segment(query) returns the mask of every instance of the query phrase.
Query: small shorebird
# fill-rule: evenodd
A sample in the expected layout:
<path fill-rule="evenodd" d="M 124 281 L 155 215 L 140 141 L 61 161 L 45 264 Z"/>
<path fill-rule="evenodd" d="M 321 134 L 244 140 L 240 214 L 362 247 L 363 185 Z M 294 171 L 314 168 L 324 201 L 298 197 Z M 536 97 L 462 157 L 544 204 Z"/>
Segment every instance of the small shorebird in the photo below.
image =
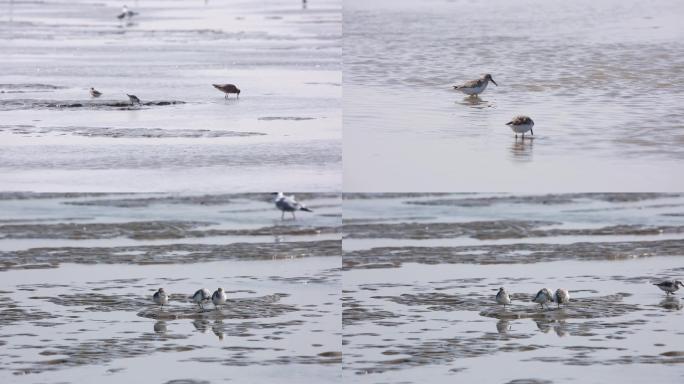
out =
<path fill-rule="evenodd" d="M 131 103 L 131 105 L 135 105 L 133 104 L 138 103 L 140 105 L 141 105 L 141 101 L 140 100 L 137 96 L 133 95 L 131 95 L 127 94 Z"/>
<path fill-rule="evenodd" d="M 237 98 L 239 98 L 240 90 L 238 87 L 233 84 L 212 84 L 212 86 L 224 93 L 226 98 L 232 93 L 237 94 Z"/>
<path fill-rule="evenodd" d="M 653 285 L 655 285 L 659 287 L 659 288 L 667 293 L 667 295 L 672 294 L 678 290 L 680 286 L 684 288 L 684 284 L 681 281 L 677 280 L 671 280 L 669 281 L 664 281 Z"/>
<path fill-rule="evenodd" d="M 521 133 L 524 139 L 525 132 L 530 131 L 533 136 L 533 131 L 532 129 L 534 125 L 534 121 L 530 117 L 522 115 L 520 115 L 513 118 L 510 122 L 506 123 L 506 125 L 509 125 L 512 130 L 515 134 L 516 139 L 518 133 Z"/>
<path fill-rule="evenodd" d="M 118 16 L 117 14 L 117 18 L 121 20 L 125 18 L 129 18 L 129 19 L 138 14 L 139 13 L 129 10 L 128 8 L 125 4 L 122 9 L 122 11 Z"/>
<path fill-rule="evenodd" d="M 224 288 L 218 288 L 213 294 L 211 297 L 212 302 L 215 306 L 216 309 L 218 309 L 218 306 L 223 304 L 227 301 L 227 297 L 223 289 Z"/>
<path fill-rule="evenodd" d="M 98 91 L 92 87 L 90 89 L 90 93 L 91 97 L 92 97 L 96 98 L 101 96 L 103 94 L 99 91 Z"/>
<path fill-rule="evenodd" d="M 197 290 L 192 297 L 192 300 L 196 303 L 197 303 L 200 309 L 203 309 L 202 303 L 205 301 L 209 301 L 211 298 L 211 293 L 208 289 L 204 288 Z"/>
<path fill-rule="evenodd" d="M 284 195 L 282 192 L 278 192 L 276 197 L 274 201 L 275 205 L 278 209 L 282 211 L 281 220 L 284 220 L 284 216 L 285 212 L 291 212 L 294 220 L 296 219 L 295 215 L 295 211 L 299 211 L 314 212 L 301 203 L 297 202 L 294 195 L 288 196 Z"/>
<path fill-rule="evenodd" d="M 557 304 L 558 308 L 559 308 L 561 304 L 567 304 L 571 298 L 567 289 L 560 288 L 555 291 L 554 298 L 554 300 Z"/>
<path fill-rule="evenodd" d="M 498 86 L 490 74 L 485 74 L 482 78 L 475 80 L 468 81 L 460 85 L 454 85 L 453 88 L 471 96 L 475 96 L 482 92 L 486 89 L 489 82 L 490 81 Z"/>
<path fill-rule="evenodd" d="M 542 288 L 536 295 L 532 301 L 532 302 L 539 303 L 543 309 L 545 303 L 553 301 L 553 297 L 550 290 L 546 288 Z"/>
<path fill-rule="evenodd" d="M 159 288 L 157 292 L 154 293 L 153 297 L 153 301 L 157 304 L 161 306 L 161 309 L 163 309 L 163 305 L 167 304 L 168 302 L 168 297 L 163 288 Z"/>
<path fill-rule="evenodd" d="M 505 290 L 503 287 L 500 287 L 498 292 L 496 296 L 496 299 L 497 303 L 503 305 L 505 311 L 506 305 L 511 305 L 511 300 L 509 295 Z"/>

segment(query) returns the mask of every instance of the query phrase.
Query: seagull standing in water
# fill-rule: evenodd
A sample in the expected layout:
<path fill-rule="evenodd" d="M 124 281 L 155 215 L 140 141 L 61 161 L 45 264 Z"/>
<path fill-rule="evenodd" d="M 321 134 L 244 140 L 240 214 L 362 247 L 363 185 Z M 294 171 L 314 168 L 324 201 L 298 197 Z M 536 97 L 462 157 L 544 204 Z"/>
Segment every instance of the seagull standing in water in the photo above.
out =
<path fill-rule="evenodd" d="M 506 305 L 511 305 L 511 300 L 509 295 L 505 290 L 503 287 L 500 287 L 498 292 L 496 296 L 496 299 L 497 303 L 503 305 L 505 311 Z"/>
<path fill-rule="evenodd" d="M 101 96 L 103 94 L 99 91 L 98 91 L 92 87 L 91 87 L 89 92 L 90 92 L 91 97 L 97 98 Z"/>
<path fill-rule="evenodd" d="M 137 96 L 133 95 L 131 95 L 127 94 L 131 103 L 131 105 L 135 105 L 133 104 L 138 103 L 140 105 L 141 105 L 141 101 L 140 100 Z"/>
<path fill-rule="evenodd" d="M 163 288 L 159 288 L 157 292 L 154 293 L 153 297 L 153 301 L 157 304 L 161 306 L 161 309 L 163 309 L 163 305 L 167 304 L 168 302 L 168 297 Z"/>
<path fill-rule="evenodd" d="M 566 289 L 560 288 L 555 291 L 554 298 L 554 300 L 557 304 L 558 308 L 559 308 L 561 304 L 566 304 L 569 302 L 570 298 L 569 291 Z"/>
<path fill-rule="evenodd" d="M 522 115 L 520 115 L 513 118 L 510 122 L 506 123 L 506 125 L 509 125 L 511 129 L 515 134 L 516 139 L 518 133 L 521 133 L 524 139 L 524 134 L 529 130 L 533 136 L 533 131 L 532 129 L 534 125 L 534 121 L 530 117 Z"/>
<path fill-rule="evenodd" d="M 213 304 L 214 304 L 217 310 L 219 305 L 223 305 L 227 301 L 227 297 L 223 289 L 224 288 L 218 288 L 213 294 L 211 298 Z"/>
<path fill-rule="evenodd" d="M 544 304 L 548 302 L 553 302 L 553 297 L 550 290 L 546 288 L 542 288 L 536 295 L 532 301 L 533 302 L 538 303 L 541 305 L 542 309 L 544 308 Z"/>
<path fill-rule="evenodd" d="M 139 13 L 129 10 L 128 8 L 125 4 L 122 9 L 122 11 L 118 16 L 117 14 L 117 18 L 121 20 L 125 18 L 129 18 L 129 19 L 138 14 Z"/>
<path fill-rule="evenodd" d="M 208 289 L 204 288 L 196 291 L 192 297 L 193 302 L 197 303 L 200 309 L 203 309 L 202 303 L 211 299 L 211 293 Z"/>
<path fill-rule="evenodd" d="M 297 202 L 294 195 L 288 196 L 284 195 L 282 192 L 278 192 L 276 197 L 274 201 L 275 205 L 278 209 L 282 211 L 281 220 L 284 220 L 284 216 L 285 212 L 291 212 L 294 220 L 296 219 L 295 215 L 295 211 L 299 211 L 314 212 L 303 204 Z"/>
<path fill-rule="evenodd" d="M 490 74 L 485 74 L 482 78 L 475 80 L 468 81 L 460 85 L 454 85 L 453 88 L 471 96 L 476 96 L 481 93 L 486 89 L 489 82 L 491 81 L 494 85 L 498 86 Z"/>
<path fill-rule="evenodd" d="M 664 281 L 653 285 L 658 286 L 661 290 L 665 291 L 667 295 L 668 295 L 672 294 L 678 290 L 680 286 L 684 288 L 684 284 L 681 281 L 677 280 L 672 280 L 668 281 Z"/>

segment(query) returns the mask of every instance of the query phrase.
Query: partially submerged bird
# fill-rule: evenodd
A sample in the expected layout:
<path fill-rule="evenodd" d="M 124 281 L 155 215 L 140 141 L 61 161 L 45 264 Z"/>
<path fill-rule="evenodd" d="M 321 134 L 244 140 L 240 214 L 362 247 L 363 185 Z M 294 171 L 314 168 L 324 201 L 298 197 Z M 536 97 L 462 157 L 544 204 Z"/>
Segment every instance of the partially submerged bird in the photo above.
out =
<path fill-rule="evenodd" d="M 554 296 L 554 300 L 557 304 L 558 308 L 559 308 L 561 304 L 566 304 L 569 302 L 570 298 L 569 291 L 566 289 L 560 288 L 555 291 Z"/>
<path fill-rule="evenodd" d="M 509 125 L 512 130 L 515 134 L 516 138 L 518 133 L 521 133 L 524 139 L 524 134 L 529 130 L 533 136 L 533 131 L 532 129 L 534 125 L 534 121 L 530 117 L 522 115 L 520 115 L 513 118 L 510 122 L 506 123 L 506 125 Z"/>
<path fill-rule="evenodd" d="M 92 97 L 96 98 L 101 96 L 103 94 L 99 91 L 98 91 L 92 87 L 91 87 L 89 92 L 90 92 L 91 97 Z"/>
<path fill-rule="evenodd" d="M 296 219 L 295 215 L 295 211 L 300 211 L 313 212 L 313 211 L 297 201 L 296 200 L 294 195 L 288 196 L 284 195 L 282 192 L 278 192 L 276 197 L 274 201 L 275 205 L 278 209 L 282 211 L 281 220 L 284 220 L 284 216 L 285 212 L 291 212 L 292 214 L 293 220 Z"/>
<path fill-rule="evenodd" d="M 136 96 L 135 95 L 131 95 L 127 94 L 131 103 L 131 105 L 135 105 L 133 104 L 138 103 L 140 106 L 141 102 L 140 99 Z"/>
<path fill-rule="evenodd" d="M 213 86 L 214 87 L 224 93 L 226 98 L 231 94 L 236 94 L 238 99 L 239 97 L 240 92 L 241 92 L 239 88 L 233 84 L 212 84 Z"/>
<path fill-rule="evenodd" d="M 163 309 L 163 305 L 167 304 L 168 302 L 168 297 L 163 288 L 159 288 L 157 292 L 154 293 L 153 297 L 153 301 L 157 304 L 161 306 L 161 309 Z"/>
<path fill-rule="evenodd" d="M 507 293 L 503 287 L 500 287 L 498 292 L 496 296 L 496 299 L 497 303 L 503 305 L 505 310 L 506 305 L 510 305 L 511 304 L 511 300 L 509 294 Z"/>
<path fill-rule="evenodd" d="M 454 85 L 453 88 L 462 92 L 468 95 L 473 96 L 477 95 L 482 92 L 486 89 L 490 80 L 494 85 L 498 86 L 490 74 L 486 74 L 479 79 L 475 80 L 468 81 L 460 85 Z"/>
<path fill-rule="evenodd" d="M 655 285 L 659 287 L 659 288 L 667 293 L 667 295 L 672 294 L 678 290 L 680 286 L 684 288 L 684 284 L 681 281 L 677 280 L 671 280 L 669 281 L 664 281 L 653 285 Z"/>
<path fill-rule="evenodd" d="M 129 10 L 128 8 L 125 4 L 122 9 L 122 11 L 118 16 L 117 14 L 117 18 L 121 20 L 125 18 L 129 18 L 129 19 L 138 14 L 139 13 Z"/>
<path fill-rule="evenodd" d="M 550 290 L 546 288 L 542 288 L 536 295 L 532 300 L 532 301 L 541 305 L 542 309 L 544 308 L 544 304 L 548 302 L 553 302 L 553 297 Z"/>
<path fill-rule="evenodd" d="M 206 301 L 212 300 L 211 299 L 211 293 L 208 289 L 204 288 L 197 290 L 192 297 L 193 302 L 197 303 L 199 307 L 199 308 L 203 309 L 202 303 Z"/>
<path fill-rule="evenodd" d="M 215 306 L 216 309 L 218 309 L 218 306 L 223 304 L 227 301 L 227 297 L 223 289 L 224 288 L 218 288 L 213 294 L 211 297 L 212 302 Z"/>

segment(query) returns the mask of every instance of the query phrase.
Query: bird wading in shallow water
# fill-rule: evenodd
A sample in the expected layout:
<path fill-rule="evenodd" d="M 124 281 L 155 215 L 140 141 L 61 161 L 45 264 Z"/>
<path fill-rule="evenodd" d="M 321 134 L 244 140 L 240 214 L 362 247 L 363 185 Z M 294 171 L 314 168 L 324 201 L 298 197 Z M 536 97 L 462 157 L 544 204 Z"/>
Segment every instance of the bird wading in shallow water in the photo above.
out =
<path fill-rule="evenodd" d="M 211 298 L 212 302 L 215 306 L 215 309 L 218 309 L 219 306 L 225 304 L 227 297 L 223 289 L 224 288 L 218 288 L 213 294 Z"/>
<path fill-rule="evenodd" d="M 168 297 L 163 288 L 159 288 L 157 292 L 154 293 L 153 297 L 153 301 L 157 304 L 161 306 L 161 310 L 162 309 L 164 308 L 162 307 L 168 303 Z"/>
<path fill-rule="evenodd" d="M 476 96 L 481 93 L 486 89 L 489 82 L 491 81 L 494 85 L 498 86 L 490 74 L 485 74 L 482 78 L 475 80 L 468 81 L 460 85 L 454 85 L 453 88 L 466 94 L 472 96 Z"/>
<path fill-rule="evenodd" d="M 518 133 L 521 133 L 524 139 L 524 134 L 529 130 L 533 136 L 533 131 L 532 129 L 534 125 L 534 121 L 530 117 L 521 115 L 515 117 L 505 125 L 508 125 L 515 134 L 516 139 Z"/>
<path fill-rule="evenodd" d="M 118 19 L 122 20 L 125 18 L 129 18 L 129 19 L 138 14 L 139 13 L 129 10 L 128 8 L 125 4 L 122 9 L 122 12 L 118 15 L 117 16 Z"/>
<path fill-rule="evenodd" d="M 673 294 L 675 292 L 680 288 L 678 287 L 684 287 L 684 285 L 681 281 L 677 280 L 671 280 L 669 281 L 665 281 L 658 283 L 653 284 L 665 292 L 666 292 L 667 295 Z"/>
<path fill-rule="evenodd" d="M 136 103 L 140 105 L 141 105 L 141 101 L 140 100 L 137 96 L 133 95 L 131 95 L 127 94 L 131 103 L 131 105 L 134 105 Z"/>
<path fill-rule="evenodd" d="M 241 91 L 238 87 L 233 84 L 212 84 L 213 88 L 214 87 L 225 94 L 225 98 L 226 98 L 231 94 L 236 94 L 238 99 L 241 92 Z"/>
<path fill-rule="evenodd" d="M 197 303 L 200 309 L 203 309 L 203 305 L 202 307 L 203 302 L 211 300 L 211 293 L 208 289 L 204 288 L 196 291 L 192 297 L 193 302 Z"/>
<path fill-rule="evenodd" d="M 91 97 L 92 97 L 96 98 L 101 96 L 103 94 L 99 91 L 98 91 L 92 87 L 91 87 L 89 92 L 90 92 Z"/>
<path fill-rule="evenodd" d="M 509 295 L 505 290 L 503 287 L 500 287 L 498 292 L 496 296 L 496 300 L 498 304 L 503 305 L 505 311 L 506 305 L 511 305 L 511 300 Z"/>
<path fill-rule="evenodd" d="M 293 220 L 297 219 L 294 212 L 299 211 L 314 212 L 303 204 L 297 202 L 294 195 L 288 196 L 285 195 L 281 192 L 277 192 L 274 202 L 276 207 L 282 212 L 281 216 L 281 220 L 284 220 L 284 215 L 286 211 L 292 213 Z"/>
<path fill-rule="evenodd" d="M 545 304 L 548 302 L 553 302 L 553 297 L 550 290 L 546 288 L 542 288 L 536 295 L 532 300 L 532 302 L 539 303 L 543 310 Z"/>
<path fill-rule="evenodd" d="M 554 300 L 557 304 L 558 308 L 559 308 L 561 304 L 565 304 L 569 303 L 570 297 L 569 293 L 567 289 L 560 288 L 555 291 L 554 296 Z"/>

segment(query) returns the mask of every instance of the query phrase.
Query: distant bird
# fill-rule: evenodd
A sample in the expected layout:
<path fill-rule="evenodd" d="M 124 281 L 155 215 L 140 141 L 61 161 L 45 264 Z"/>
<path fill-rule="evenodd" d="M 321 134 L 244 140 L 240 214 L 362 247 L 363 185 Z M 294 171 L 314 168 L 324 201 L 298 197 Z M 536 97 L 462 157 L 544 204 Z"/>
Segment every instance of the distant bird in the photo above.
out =
<path fill-rule="evenodd" d="M 553 297 L 550 290 L 546 288 L 542 288 L 536 295 L 532 301 L 541 305 L 542 309 L 544 308 L 544 304 L 548 302 L 553 302 Z"/>
<path fill-rule="evenodd" d="M 667 295 L 672 294 L 678 290 L 680 286 L 684 287 L 684 285 L 681 281 L 677 280 L 671 280 L 669 281 L 664 281 L 653 285 L 655 285 L 659 287 L 659 288 L 667 293 Z"/>
<path fill-rule="evenodd" d="M 567 304 L 571 298 L 567 289 L 560 288 L 555 291 L 554 298 L 554 300 L 557 304 L 558 308 L 559 308 L 561 304 Z"/>
<path fill-rule="evenodd" d="M 161 306 L 161 309 L 163 309 L 163 305 L 167 304 L 168 302 L 168 297 L 163 288 L 159 288 L 157 292 L 154 293 L 153 297 L 153 301 L 157 304 Z"/>
<path fill-rule="evenodd" d="M 137 96 L 133 95 L 131 95 L 127 94 L 131 103 L 131 105 L 135 105 L 133 104 L 138 103 L 140 105 L 141 105 L 141 101 L 140 100 Z"/>
<path fill-rule="evenodd" d="M 211 293 L 208 289 L 204 288 L 196 291 L 192 297 L 193 302 L 197 303 L 200 308 L 203 309 L 202 303 L 206 301 L 212 300 L 211 299 Z"/>
<path fill-rule="evenodd" d="M 524 139 L 525 132 L 530 131 L 533 136 L 533 131 L 532 129 L 534 125 L 534 121 L 530 117 L 522 115 L 520 115 L 513 118 L 510 122 L 506 123 L 506 125 L 509 125 L 511 129 L 515 134 L 516 139 L 518 133 L 521 133 Z"/>
<path fill-rule="evenodd" d="M 224 93 L 226 98 L 231 94 L 237 94 L 237 98 L 239 98 L 240 90 L 238 87 L 233 84 L 212 84 L 213 86 L 214 87 Z"/>
<path fill-rule="evenodd" d="M 218 309 L 218 306 L 223 304 L 227 301 L 227 297 L 223 289 L 224 288 L 218 288 L 213 294 L 211 297 L 212 302 L 215 306 L 216 309 Z"/>
<path fill-rule="evenodd" d="M 92 87 L 90 89 L 90 93 L 91 97 L 92 97 L 96 98 L 101 96 L 103 94 L 99 91 L 98 91 Z"/>
<path fill-rule="evenodd" d="M 125 18 L 129 18 L 129 19 L 138 14 L 139 13 L 129 10 L 128 8 L 125 4 L 122 9 L 122 11 L 118 16 L 117 14 L 117 18 L 121 20 Z"/>
<path fill-rule="evenodd" d="M 490 81 L 498 86 L 490 74 L 485 74 L 482 78 L 475 80 L 468 81 L 460 85 L 454 85 L 453 88 L 471 96 L 475 96 L 481 93 L 486 89 L 489 82 Z"/>
<path fill-rule="evenodd" d="M 506 305 L 510 305 L 511 304 L 511 300 L 509 294 L 507 293 L 503 287 L 500 287 L 498 292 L 496 296 L 496 299 L 497 303 L 503 305 L 505 310 Z"/>
<path fill-rule="evenodd" d="M 297 202 L 294 195 L 288 196 L 284 195 L 282 192 L 278 192 L 276 197 L 274 201 L 275 205 L 278 209 L 282 211 L 281 220 L 284 220 L 284 216 L 285 212 L 291 212 L 294 220 L 296 219 L 295 214 L 296 211 L 314 212 L 303 204 Z"/>

